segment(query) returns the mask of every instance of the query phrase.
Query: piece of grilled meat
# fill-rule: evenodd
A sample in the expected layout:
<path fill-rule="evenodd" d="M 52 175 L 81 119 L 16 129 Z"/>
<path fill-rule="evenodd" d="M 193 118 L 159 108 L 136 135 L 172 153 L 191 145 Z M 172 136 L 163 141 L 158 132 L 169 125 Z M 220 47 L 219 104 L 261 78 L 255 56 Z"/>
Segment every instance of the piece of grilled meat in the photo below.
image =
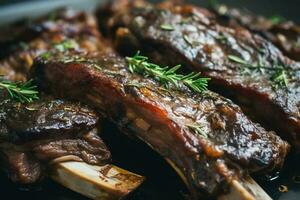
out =
<path fill-rule="evenodd" d="M 202 72 L 204 76 L 212 77 L 211 88 L 229 97 L 243 106 L 244 110 L 255 116 L 258 121 L 264 123 L 269 128 L 274 129 L 298 149 L 300 148 L 300 64 L 286 57 L 273 45 L 261 37 L 242 28 L 230 28 L 217 24 L 211 17 L 207 10 L 188 5 L 170 6 L 166 3 L 162 6 L 135 6 L 129 3 L 126 9 L 118 8 L 115 3 L 113 7 L 107 7 L 105 13 L 112 14 L 101 22 L 102 29 L 109 35 L 110 34 L 119 50 L 126 54 L 132 54 L 138 50 L 149 56 L 159 64 L 170 65 L 182 64 L 186 70 Z"/>
<path fill-rule="evenodd" d="M 42 88 L 60 97 L 70 98 L 90 104 L 97 108 L 99 112 L 107 116 L 121 128 L 124 133 L 135 135 L 153 148 L 173 166 L 189 187 L 193 196 L 207 198 L 214 196 L 220 191 L 224 192 L 232 179 L 237 179 L 247 172 L 269 171 L 281 166 L 288 151 L 288 145 L 272 132 L 268 132 L 258 125 L 251 122 L 241 111 L 239 107 L 235 105 L 229 100 L 209 91 L 202 94 L 194 94 L 182 85 L 181 90 L 175 89 L 171 84 L 169 89 L 160 86 L 158 82 L 152 79 L 143 77 L 129 72 L 128 65 L 124 59 L 112 52 L 103 52 L 87 54 L 82 54 L 75 52 L 53 53 L 47 58 L 39 57 L 36 61 L 33 74 Z"/>
<path fill-rule="evenodd" d="M 110 160 L 110 154 L 105 145 L 97 134 L 97 126 L 98 118 L 94 111 L 78 103 L 73 103 L 60 100 L 56 100 L 49 97 L 43 97 L 39 100 L 29 104 L 23 104 L 8 100 L 8 94 L 2 93 L 0 95 L 1 104 L 0 113 L 0 150 L 4 168 L 7 172 L 13 181 L 22 184 L 27 184 L 36 183 L 44 174 L 44 169 L 50 161 L 56 158 L 69 155 L 77 156 L 87 163 L 94 164 L 104 164 Z M 18 81 L 24 81 L 28 80 L 28 73 L 35 57 L 39 55 L 47 57 L 47 52 L 52 50 L 59 51 L 64 51 L 68 49 L 73 49 L 77 51 L 93 51 L 100 48 L 98 43 L 99 39 L 99 34 L 94 16 L 86 13 L 67 9 L 62 9 L 49 14 L 39 19 L 32 21 L 28 21 L 8 28 L 6 32 L 11 34 L 0 33 L 0 47 L 7 50 L 1 54 L 0 69 L 1 80 Z"/>
<path fill-rule="evenodd" d="M 0 75 L 5 75 L 4 78 L 13 81 L 25 81 L 27 72 L 29 71 L 35 57 L 42 54 L 51 49 L 55 48 L 62 51 L 66 49 L 70 48 L 82 51 L 92 51 L 99 48 L 97 43 L 99 35 L 96 21 L 93 15 L 78 11 L 67 9 L 62 9 L 49 14 L 39 19 L 25 22 L 21 26 L 19 23 L 16 25 L 8 28 L 7 32 L 12 34 L 0 33 L 0 48 L 5 49 L 5 53 L 0 56 L 3 60 L 0 60 Z"/>
<path fill-rule="evenodd" d="M 47 98 L 43 98 L 33 103 L 23 104 L 6 99 L 2 92 L 0 107 L 0 151 L 2 167 L 11 180 L 19 184 L 32 184 L 37 182 L 45 175 L 44 171 L 51 160 L 64 156 L 76 156 L 88 163 L 101 165 L 110 161 L 110 153 L 98 135 L 97 126 L 98 118 L 95 112 L 88 108 L 77 103 L 73 103 Z M 70 161 L 75 158 L 69 157 Z"/>
<path fill-rule="evenodd" d="M 300 26 L 291 21 L 287 21 L 278 16 L 274 16 L 270 18 L 262 17 L 264 16 L 257 15 L 249 11 L 235 8 L 231 8 L 227 6 L 223 5 L 216 5 L 213 10 L 216 15 L 216 20 L 220 23 L 224 25 L 236 28 L 241 27 L 245 27 L 252 31 L 261 35 L 267 39 L 271 41 L 279 48 L 289 57 L 296 60 L 300 60 Z"/>

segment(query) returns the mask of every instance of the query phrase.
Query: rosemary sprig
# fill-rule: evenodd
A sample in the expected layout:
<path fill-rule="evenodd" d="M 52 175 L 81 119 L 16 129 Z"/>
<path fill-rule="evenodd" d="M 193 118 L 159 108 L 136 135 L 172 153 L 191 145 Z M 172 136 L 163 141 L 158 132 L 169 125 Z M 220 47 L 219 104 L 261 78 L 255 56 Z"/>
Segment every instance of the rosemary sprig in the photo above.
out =
<path fill-rule="evenodd" d="M 208 137 L 207 133 L 204 132 L 202 128 L 204 128 L 200 125 L 196 124 L 188 124 L 188 126 L 187 124 L 188 128 L 201 136 L 205 138 L 209 138 Z"/>
<path fill-rule="evenodd" d="M 37 88 L 34 84 L 33 86 L 33 80 L 29 80 L 28 82 L 24 83 L 13 83 L 8 81 L 2 80 L 0 80 L 0 89 L 5 90 L 7 91 L 11 99 L 13 99 L 22 103 L 26 103 L 25 102 L 29 103 L 33 101 L 38 99 L 38 93 Z"/>
<path fill-rule="evenodd" d="M 283 87 L 287 87 L 289 80 L 288 75 L 284 67 L 280 65 L 275 65 L 272 67 L 270 67 L 263 65 L 262 61 L 260 60 L 258 64 L 251 64 L 241 58 L 238 57 L 233 55 L 228 55 L 228 59 L 232 61 L 237 63 L 242 64 L 243 67 L 249 70 L 257 70 L 263 73 L 264 71 L 265 70 L 272 71 L 272 75 L 271 75 L 270 79 L 272 82 L 274 87 L 277 88 L 278 86 Z"/>
<path fill-rule="evenodd" d="M 177 65 L 173 67 L 162 67 L 158 65 L 149 62 L 147 57 L 140 55 L 138 51 L 133 57 L 126 57 L 127 62 L 129 63 L 129 71 L 132 73 L 137 73 L 147 77 L 151 76 L 152 77 L 157 80 L 161 83 L 167 88 L 171 82 L 175 87 L 179 88 L 181 83 L 188 87 L 193 91 L 199 93 L 203 92 L 203 91 L 207 90 L 208 82 L 211 79 L 209 78 L 200 77 L 200 73 L 195 73 L 193 72 L 187 75 L 178 74 L 176 73 L 181 66 L 182 65 Z"/>
<path fill-rule="evenodd" d="M 275 87 L 280 86 L 285 86 L 285 88 L 288 84 L 288 77 L 285 70 L 284 69 L 280 69 L 282 70 L 279 70 L 276 72 L 275 73 L 271 78 L 271 79 L 274 83 L 276 85 L 274 85 Z"/>
<path fill-rule="evenodd" d="M 160 25 L 160 27 L 162 30 L 169 31 L 173 31 L 174 29 L 174 27 L 172 25 L 168 24 L 164 24 Z"/>

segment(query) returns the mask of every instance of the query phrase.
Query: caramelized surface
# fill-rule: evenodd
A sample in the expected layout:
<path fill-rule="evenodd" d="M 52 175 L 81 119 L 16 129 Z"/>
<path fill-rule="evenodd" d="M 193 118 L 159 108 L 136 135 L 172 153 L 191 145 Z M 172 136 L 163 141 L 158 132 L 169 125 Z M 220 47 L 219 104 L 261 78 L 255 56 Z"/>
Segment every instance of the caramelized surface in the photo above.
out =
<path fill-rule="evenodd" d="M 192 94 L 184 85 L 179 91 L 171 87 L 169 91 L 162 87 L 154 80 L 130 73 L 124 59 L 112 53 L 79 54 L 75 52 L 68 53 L 53 53 L 49 59 L 40 58 L 34 68 L 35 76 L 39 77 L 38 82 L 45 89 L 59 96 L 83 101 L 98 108 L 98 111 L 106 115 L 118 125 L 122 131 L 133 134 L 148 144 L 173 164 L 179 173 L 189 186 L 194 197 L 204 195 L 208 197 L 225 188 L 227 183 L 232 179 L 240 176 L 244 171 L 239 167 L 251 172 L 274 169 L 281 166 L 288 149 L 286 143 L 272 133 L 251 122 L 241 111 L 239 107 L 235 105 L 229 100 L 209 91 L 201 95 Z M 188 125 L 201 125 L 204 134 L 195 131 Z"/>

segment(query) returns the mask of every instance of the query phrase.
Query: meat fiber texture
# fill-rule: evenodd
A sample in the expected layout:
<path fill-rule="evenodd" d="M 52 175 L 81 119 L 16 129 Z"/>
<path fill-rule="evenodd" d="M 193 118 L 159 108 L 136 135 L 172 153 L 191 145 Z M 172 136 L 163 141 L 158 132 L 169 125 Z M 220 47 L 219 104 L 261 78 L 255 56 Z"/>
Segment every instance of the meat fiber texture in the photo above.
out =
<path fill-rule="evenodd" d="M 63 52 L 67 48 L 71 48 L 83 51 L 91 51 L 98 48 L 97 39 L 99 37 L 99 33 L 97 29 L 97 24 L 93 15 L 82 12 L 69 9 L 61 9 L 48 14 L 38 19 L 23 21 L 4 29 L 5 31 L 0 32 L 0 48 L 5 49 L 0 56 L 0 74 L 6 79 L 13 81 L 25 81 L 34 59 L 34 58 L 40 55 L 48 56 L 44 53 L 51 49 L 56 48 Z M 74 42 L 76 39 L 76 45 Z"/>
<path fill-rule="evenodd" d="M 97 125 L 98 119 L 95 112 L 88 108 L 77 103 L 73 103 L 47 98 L 43 98 L 33 103 L 23 104 L 14 102 L 9 100 L 2 100 L 0 104 L 0 149 L 3 168 L 8 174 L 11 180 L 19 184 L 32 184 L 38 182 L 42 177 L 46 176 L 45 171 L 47 164 L 54 159 L 65 156 L 76 156 L 80 159 L 88 163 L 101 165 L 110 161 L 110 153 L 107 148 L 98 135 Z"/>
<path fill-rule="evenodd" d="M 117 48 L 124 54 L 132 54 L 140 49 L 144 55 L 148 55 L 152 61 L 162 65 L 174 66 L 182 63 L 184 71 L 191 71 L 202 72 L 203 76 L 211 77 L 210 88 L 230 98 L 240 105 L 245 111 L 257 121 L 261 123 L 268 129 L 276 131 L 279 135 L 290 142 L 294 148 L 300 150 L 300 64 L 284 56 L 273 44 L 259 36 L 241 27 L 236 28 L 228 27 L 218 24 L 211 13 L 205 9 L 189 5 L 173 5 L 167 3 L 155 6 L 146 3 L 132 4 L 128 3 L 126 7 L 118 7 L 118 4 L 111 4 L 98 12 L 100 24 L 105 34 L 112 39 Z M 104 12 L 107 17 L 102 17 Z"/>
<path fill-rule="evenodd" d="M 37 182 L 47 175 L 45 169 L 52 160 L 60 157 L 69 156 L 69 160 L 80 159 L 91 164 L 101 165 L 110 162 L 110 153 L 107 148 L 98 135 L 98 117 L 93 110 L 79 103 L 75 103 L 44 96 L 42 91 L 40 91 L 40 100 L 30 103 L 19 103 L 10 99 L 9 94 L 2 91 L 0 98 L 0 148 L 3 167 L 12 181 L 21 184 L 33 184 Z M 0 68 L 1 80 L 12 81 L 26 81 L 34 59 L 39 55 L 46 57 L 49 50 L 63 51 L 70 48 L 79 51 L 92 51 L 98 48 L 98 37 L 100 37 L 95 19 L 93 15 L 78 11 L 63 9 L 51 13 L 36 20 L 19 23 L 10 27 L 0 33 L 0 45 L 2 49 L 7 49 L 1 55 Z"/>
<path fill-rule="evenodd" d="M 244 173 L 268 171 L 281 167 L 289 145 L 271 132 L 268 132 L 258 125 L 253 123 L 241 112 L 240 108 L 228 100 L 215 93 L 207 91 L 202 94 L 195 94 L 182 84 L 180 91 L 171 85 L 167 90 L 153 79 L 130 73 L 127 62 L 123 58 L 112 52 L 96 52 L 87 54 L 74 51 L 67 52 L 52 52 L 48 59 L 39 57 L 33 68 L 33 75 L 42 89 L 58 96 L 84 102 L 94 107 L 118 125 L 122 132 L 138 137 L 154 149 L 172 165 L 187 184 L 193 196 L 198 196 L 208 197 L 215 196 L 218 192 L 226 190 L 229 182 L 233 179 L 239 179 Z"/>
<path fill-rule="evenodd" d="M 288 21 L 280 16 L 273 16 L 269 18 L 253 13 L 247 10 L 232 8 L 222 4 L 214 6 L 213 11 L 216 14 L 215 19 L 219 22 L 227 26 L 234 27 L 244 27 L 254 32 L 259 34 L 265 38 L 271 41 L 289 57 L 298 61 L 300 60 L 300 45 L 299 41 L 300 33 L 300 25 L 292 21 Z"/>

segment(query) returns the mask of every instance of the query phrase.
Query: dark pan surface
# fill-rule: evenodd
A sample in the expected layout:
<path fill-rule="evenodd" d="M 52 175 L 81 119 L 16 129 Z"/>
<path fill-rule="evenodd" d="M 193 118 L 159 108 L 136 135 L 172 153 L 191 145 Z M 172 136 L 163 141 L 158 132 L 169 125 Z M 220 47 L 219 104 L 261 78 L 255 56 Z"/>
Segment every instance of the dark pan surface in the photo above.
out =
<path fill-rule="evenodd" d="M 145 175 L 147 179 L 143 185 L 126 199 L 133 200 L 164 200 L 168 199 L 177 200 L 181 200 L 185 199 L 185 187 L 170 167 L 158 155 L 143 144 L 133 139 L 129 139 L 124 136 L 114 127 L 110 123 L 106 123 L 103 133 L 103 138 L 111 150 L 115 164 L 126 169 Z M 255 178 L 258 182 L 274 200 L 300 200 L 300 183 L 294 182 L 293 177 L 300 176 L 300 161 L 299 156 L 291 155 L 287 160 L 283 170 L 279 174 L 275 180 L 267 180 L 267 178 L 257 175 Z M 84 200 L 85 198 L 56 184 L 49 180 L 43 183 L 39 186 L 33 186 L 29 192 L 28 189 L 20 189 L 8 181 L 3 174 L 0 174 L 0 184 L 2 188 L 1 200 L 12 199 L 29 199 L 33 200 L 37 199 L 50 200 Z M 300 1 L 296 0 L 230 0 L 219 0 L 219 2 L 227 4 L 231 6 L 235 6 L 248 9 L 253 12 L 267 16 L 280 15 L 287 19 L 290 19 L 300 23 Z M 193 0 L 188 1 L 202 5 L 207 5 L 207 1 L 203 0 Z M 288 192 L 283 193 L 279 191 L 280 184 L 288 187 Z M 0 0 L 0 6 L 6 2 Z M 17 0 L 13 2 L 21 2 Z"/>

